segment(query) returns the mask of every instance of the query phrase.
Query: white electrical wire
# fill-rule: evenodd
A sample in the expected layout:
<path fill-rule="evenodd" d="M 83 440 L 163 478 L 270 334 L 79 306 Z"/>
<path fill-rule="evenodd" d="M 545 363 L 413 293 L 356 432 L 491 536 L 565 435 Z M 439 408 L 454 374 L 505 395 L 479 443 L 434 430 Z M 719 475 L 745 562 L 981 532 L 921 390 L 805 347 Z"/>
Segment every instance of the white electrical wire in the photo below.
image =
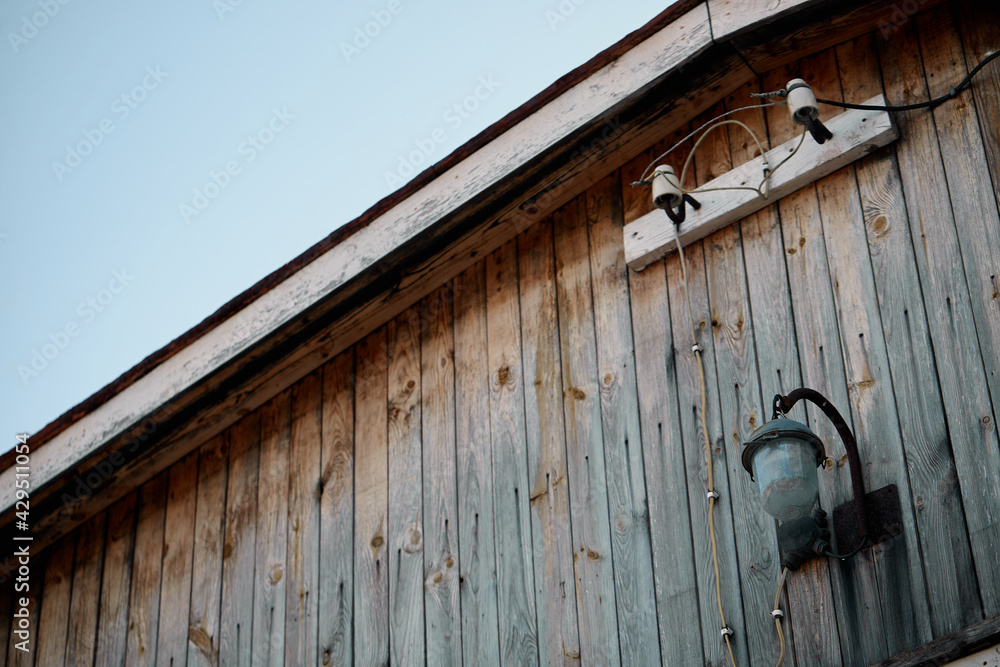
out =
<path fill-rule="evenodd" d="M 723 113 L 708 121 L 682 139 L 664 153 L 654 159 L 645 169 L 639 181 L 634 182 L 630 185 L 648 185 L 650 181 L 646 181 L 646 177 L 651 168 L 678 148 L 707 126 L 722 118 L 737 112 L 745 110 L 781 105 L 786 105 L 784 101 L 775 102 L 742 107 L 729 111 Z"/>
<path fill-rule="evenodd" d="M 768 200 L 770 193 L 770 184 L 773 174 L 799 151 L 804 142 L 806 131 L 804 130 L 798 143 L 792 151 L 773 168 L 770 167 L 767 158 L 767 152 L 757 135 L 752 129 L 742 122 L 734 119 L 715 122 L 727 115 L 743 110 L 778 105 L 782 102 L 744 107 L 722 114 L 704 124 L 653 161 L 647 167 L 639 181 L 633 182 L 632 186 L 651 183 L 644 179 L 652 166 L 660 161 L 698 132 L 708 126 L 707 130 L 700 136 L 686 159 L 678 181 L 681 192 L 685 194 L 696 194 L 708 192 L 745 190 L 755 192 L 761 199 Z M 756 187 L 742 186 L 686 189 L 683 185 L 693 158 L 703 140 L 715 129 L 729 124 L 736 125 L 747 131 L 756 144 L 763 159 L 764 177 Z"/>

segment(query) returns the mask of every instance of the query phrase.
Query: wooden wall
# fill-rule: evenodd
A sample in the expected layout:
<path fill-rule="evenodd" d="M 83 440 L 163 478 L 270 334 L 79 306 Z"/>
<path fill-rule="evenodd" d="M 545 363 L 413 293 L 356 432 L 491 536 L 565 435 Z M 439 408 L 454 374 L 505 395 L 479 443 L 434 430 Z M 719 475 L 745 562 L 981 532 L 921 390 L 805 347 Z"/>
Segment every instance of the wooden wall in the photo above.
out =
<path fill-rule="evenodd" d="M 716 585 L 739 665 L 773 665 L 779 649 L 770 611 L 779 573 L 774 521 L 764 514 L 739 459 L 739 442 L 766 418 L 771 395 L 803 385 L 822 391 L 846 415 L 859 438 L 869 488 L 896 483 L 903 499 L 904 534 L 847 562 L 814 560 L 789 577 L 786 597 L 788 663 L 802 665 L 866 665 L 1000 612 L 1000 466 L 994 397 L 1000 396 L 1000 223 L 995 192 L 1000 185 L 1000 63 L 984 68 L 971 91 L 935 110 L 897 114 L 901 140 L 685 250 L 695 339 L 703 346 L 707 387 L 705 415 L 677 254 L 636 273 L 625 270 L 621 226 L 649 210 L 648 191 L 628 186 L 672 136 L 453 280 L 36 558 L 31 582 L 33 651 L 0 653 L 3 665 L 233 665 L 528 664 L 532 663 L 724 665 Z M 1000 13 L 969 2 L 928 12 L 780 69 L 722 101 L 692 126 L 800 75 L 825 97 L 862 101 L 883 90 L 892 102 L 907 103 L 943 94 L 1000 43 Z M 712 135 L 695 157 L 695 179 L 703 183 L 754 156 L 754 144 L 733 127 Z M 823 504 L 828 510 L 849 496 L 842 444 L 825 418 L 795 408 L 826 441 L 833 464 L 821 471 Z M 776 145 L 796 134 L 783 107 L 741 113 L 741 119 Z M 718 556 L 716 573 L 707 524 L 708 462 L 701 434 L 703 416 L 711 444 Z M 0 586 L 0 605 L 9 619 L 12 589 Z"/>

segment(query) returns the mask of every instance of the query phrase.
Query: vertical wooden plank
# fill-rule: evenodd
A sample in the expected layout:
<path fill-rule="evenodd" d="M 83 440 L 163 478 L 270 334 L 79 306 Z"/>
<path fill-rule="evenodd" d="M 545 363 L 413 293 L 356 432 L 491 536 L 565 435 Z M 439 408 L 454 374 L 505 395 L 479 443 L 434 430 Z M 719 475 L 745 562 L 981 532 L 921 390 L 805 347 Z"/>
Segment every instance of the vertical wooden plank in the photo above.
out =
<path fill-rule="evenodd" d="M 36 626 L 37 638 L 35 646 L 35 662 L 39 665 L 64 665 L 67 650 L 68 626 L 72 587 L 74 551 L 78 530 L 64 537 L 51 547 L 52 551 L 46 565 L 42 593 L 40 615 Z"/>
<path fill-rule="evenodd" d="M 930 600 L 930 625 L 935 636 L 946 634 L 981 620 L 981 604 L 963 511 L 955 462 L 952 455 L 928 325 L 911 238 L 899 172 L 891 148 L 874 153 L 855 165 L 868 243 L 903 441 L 912 494 L 917 506 L 916 519 Z M 882 91 L 874 35 L 845 43 L 836 49 L 844 97 L 849 100 L 866 99 Z"/>
<path fill-rule="evenodd" d="M 836 404 L 850 426 L 852 418 L 836 311 L 816 187 L 811 185 L 781 200 L 778 205 L 784 243 L 784 255 L 793 307 L 803 385 L 817 390 Z M 874 567 L 869 559 L 856 558 L 846 561 L 828 561 L 837 624 L 818 628 L 818 636 L 799 632 L 798 619 L 817 613 L 828 617 L 831 598 L 825 594 L 823 581 L 808 570 L 805 577 L 793 572 L 788 579 L 789 594 L 794 603 L 789 609 L 796 652 L 806 665 L 811 660 L 825 660 L 837 650 L 829 646 L 838 637 L 843 664 L 861 664 L 869 657 L 885 654 L 885 633 L 881 618 Z M 813 405 L 800 403 L 790 418 L 804 420 L 823 441 L 828 457 L 840 464 L 820 469 L 820 503 L 828 510 L 852 497 L 843 444 L 829 419 Z M 801 133 L 802 128 L 792 123 L 787 107 L 772 107 L 765 110 L 771 143 L 782 143 Z M 790 79 L 800 77 L 799 66 L 793 65 L 764 76 L 763 89 L 783 88 Z M 837 83 L 824 80 L 815 82 L 816 89 L 824 92 Z"/>
<path fill-rule="evenodd" d="M 252 665 L 284 665 L 285 624 L 286 554 L 288 515 L 289 472 L 289 454 L 291 431 L 291 392 L 290 388 L 272 399 L 261 408 L 260 450 L 257 499 L 257 533 L 254 582 L 252 645 L 251 653 Z"/>
<path fill-rule="evenodd" d="M 68 666 L 88 667 L 94 665 L 98 617 L 102 606 L 100 597 L 105 544 L 105 531 L 108 513 L 101 513 L 79 527 L 74 563 L 72 599 L 70 604 L 69 623 L 65 663 Z"/>
<path fill-rule="evenodd" d="M 649 664 L 659 661 L 659 639 L 647 499 L 643 463 L 643 443 L 640 426 L 637 383 L 623 239 L 623 217 L 622 202 L 616 185 L 620 177 L 616 172 L 588 189 L 582 200 L 588 224 L 597 360 L 597 375 L 600 399 L 604 448 L 608 479 L 608 493 L 617 607 L 622 661 L 628 664 Z"/>
<path fill-rule="evenodd" d="M 997 159 L 997 147 L 991 142 L 997 131 L 996 126 L 987 132 L 986 150 L 977 120 L 976 107 L 967 90 L 957 99 L 933 110 L 938 143 L 944 159 L 943 165 L 977 337 L 993 404 L 991 412 L 987 407 L 980 387 L 960 385 L 957 393 L 944 392 L 952 407 L 949 424 L 962 419 L 963 425 L 952 432 L 952 443 L 957 461 L 964 474 L 965 509 L 986 617 L 1000 613 L 1000 566 L 994 556 L 1000 543 L 1000 479 L 1000 451 L 997 444 L 997 403 L 1000 398 L 1000 256 L 1000 218 L 997 211 L 996 193 L 988 176 L 990 165 L 996 174 Z M 941 7 L 920 16 L 917 22 L 929 95 L 940 96 L 967 74 L 965 60 L 951 8 Z M 945 308 L 939 311 L 941 320 L 955 329 L 942 344 L 965 353 L 959 358 L 969 374 L 976 373 L 976 360 L 968 340 L 957 339 L 972 334 L 961 292 L 946 297 Z M 997 100 L 989 98 L 988 91 L 997 87 L 996 63 L 989 64 L 971 84 L 987 128 L 999 112 Z M 984 22 L 979 29 L 996 36 L 996 6 L 969 16 L 969 20 L 980 16 Z M 948 274 L 957 273 L 957 262 L 947 267 Z M 927 226 L 945 223 L 947 216 L 942 220 L 926 221 Z M 1000 43 L 992 40 L 987 46 L 996 51 Z M 940 170 L 931 173 L 940 180 Z"/>
<path fill-rule="evenodd" d="M 691 521 L 676 380 L 676 356 L 673 344 L 673 330 L 687 325 L 671 321 L 670 302 L 684 299 L 678 288 L 668 293 L 664 260 L 659 260 L 640 272 L 629 271 L 628 277 L 644 464 L 647 493 L 661 657 L 661 663 L 704 664 L 699 615 L 690 613 L 699 605 Z M 621 172 L 624 223 L 628 223 L 652 209 L 649 188 L 632 186 L 652 159 L 677 143 L 687 132 L 687 128 L 663 140 L 664 146 L 646 152 L 624 166 Z M 686 145 L 671 154 L 666 161 L 672 164 L 683 163 L 690 146 Z"/>
<path fill-rule="evenodd" d="M 959 99 L 933 109 L 933 114 L 941 151 L 945 158 L 944 169 L 962 251 L 964 269 L 992 396 L 1000 397 L 1000 309 L 996 305 L 1000 288 L 1000 218 L 991 180 L 987 177 L 990 172 L 977 119 L 976 106 L 966 92 Z M 917 17 L 919 39 L 925 58 L 928 92 L 933 97 L 942 96 L 967 74 L 965 59 L 951 7 L 938 7 Z M 997 65 L 991 64 L 986 69 L 994 69 Z"/>
<path fill-rule="evenodd" d="M 480 262 L 464 272 L 455 280 L 455 321 L 456 448 L 459 506 L 460 600 L 462 619 L 463 664 L 498 665 L 500 660 L 494 532 L 492 456 L 490 450 L 489 399 L 484 262 Z"/>
<path fill-rule="evenodd" d="M 878 580 L 878 591 L 885 628 L 885 640 L 889 656 L 930 639 L 931 635 L 926 587 L 920 560 L 917 531 L 886 347 L 853 164 L 816 182 L 845 360 L 852 407 L 855 413 L 855 429 L 864 468 L 868 473 L 866 488 L 876 489 L 892 483 L 898 486 L 902 507 L 903 534 L 859 554 L 860 559 L 873 559 Z M 803 79 L 822 83 L 820 88 L 839 98 L 840 86 L 834 53 L 828 51 L 802 61 Z M 869 655 L 869 660 L 886 657 Z"/>
<path fill-rule="evenodd" d="M 318 636 L 320 488 L 322 396 L 322 371 L 314 371 L 292 387 L 292 414 L 289 456 L 288 533 L 286 548 L 287 580 L 285 591 L 285 664 L 318 664 Z"/>
<path fill-rule="evenodd" d="M 28 579 L 16 583 L 28 585 L 26 590 L 15 590 L 15 604 L 19 607 L 20 598 L 27 598 L 28 617 L 12 618 L 9 642 L 3 649 L 6 653 L 8 667 L 32 667 L 35 661 L 40 621 L 40 614 L 46 565 L 53 552 L 50 548 L 49 555 L 44 554 L 34 560 Z"/>
<path fill-rule="evenodd" d="M 716 367 L 730 495 L 738 556 L 741 565 L 740 582 L 749 663 L 754 665 L 776 662 L 779 648 L 774 636 L 774 624 L 768 613 L 773 603 L 774 592 L 781 570 L 774 521 L 763 509 L 753 483 L 741 464 L 742 444 L 764 419 L 746 275 L 739 226 L 733 225 L 705 239 L 705 259 Z M 699 183 L 704 183 L 730 170 L 732 162 L 726 134 L 720 132 L 703 142 L 694 160 Z M 707 113 L 713 117 L 722 111 L 720 106 Z"/>
<path fill-rule="evenodd" d="M 389 618 L 391 664 L 415 664 L 424 660 L 423 573 L 422 469 L 421 461 L 420 404 L 419 308 L 414 306 L 389 322 L 387 328 L 388 400 L 387 404 L 389 500 L 388 516 L 389 578 Z"/>
<path fill-rule="evenodd" d="M 993 3 L 980 2 L 976 0 L 962 0 L 955 4 L 955 11 L 959 21 L 966 66 L 970 71 L 1000 47 L 1000 7 Z M 978 72 L 971 87 L 975 99 L 976 113 L 986 154 L 986 161 L 992 178 L 994 195 L 1000 191 L 1000 72 L 995 65 L 988 66 Z"/>
<path fill-rule="evenodd" d="M 453 313 L 455 282 L 436 290 L 425 299 L 421 307 L 422 321 L 426 322 L 421 328 L 421 424 L 423 440 L 424 581 L 424 597 L 426 636 L 426 659 L 428 665 L 454 666 L 462 664 L 461 613 L 459 603 L 458 511 L 457 506 L 455 382 Z"/>
<path fill-rule="evenodd" d="M 579 200 L 575 200 L 554 214 L 557 293 L 563 378 L 563 400 L 566 431 L 574 562 L 582 663 L 620 664 L 619 633 L 629 631 L 619 626 L 616 610 L 606 468 L 597 373 L 596 347 L 586 217 L 578 212 Z"/>
<path fill-rule="evenodd" d="M 767 614 L 773 603 L 773 592 L 781 570 L 775 532 L 775 521 L 762 509 L 755 486 L 741 464 L 742 443 L 764 420 L 762 395 L 758 376 L 755 333 L 751 325 L 751 314 L 742 240 L 739 225 L 733 225 L 705 239 L 704 254 L 713 341 L 723 435 L 723 446 L 729 478 L 729 494 L 738 559 L 741 565 L 740 582 L 748 657 L 750 664 L 776 662 L 779 648 L 774 636 L 774 624 Z M 730 170 L 733 160 L 726 132 L 716 132 L 702 143 L 694 161 L 698 183 L 704 183 Z M 723 113 L 722 104 L 704 113 L 704 121 Z M 741 134 L 736 140 L 742 143 L 755 146 L 750 137 Z"/>
<path fill-rule="evenodd" d="M 387 391 L 386 332 L 384 326 L 358 343 L 356 349 L 355 457 L 354 587 L 354 642 L 356 663 L 360 665 L 385 665 L 389 663 L 389 612 L 387 523 L 388 515 Z"/>
<path fill-rule="evenodd" d="M 229 433 L 223 432 L 201 447 L 196 496 L 194 548 L 188 638 L 187 662 L 189 666 L 218 664 L 220 644 L 220 614 L 224 541 L 224 532 L 228 463 Z"/>
<path fill-rule="evenodd" d="M 529 227 L 518 239 L 522 359 L 524 378 L 525 421 L 535 592 L 540 660 L 546 664 L 579 664 L 580 649 L 573 568 L 573 547 L 571 531 L 564 422 L 562 406 L 562 378 L 559 349 L 552 222 L 546 220 Z"/>
<path fill-rule="evenodd" d="M 164 549 L 164 520 L 167 498 L 169 468 L 145 484 L 140 491 L 132 560 L 126 657 L 126 666 L 146 666 L 155 664 L 160 607 L 162 564 Z"/>
<path fill-rule="evenodd" d="M 896 152 L 908 222 L 941 388 L 951 449 L 955 458 L 958 485 L 962 495 L 981 602 L 988 617 L 1000 613 L 995 593 L 1000 586 L 1000 571 L 994 555 L 1000 542 L 1000 526 L 994 509 L 1000 504 L 995 492 L 1000 488 L 1000 454 L 992 404 L 965 273 L 958 269 L 963 261 L 957 226 L 949 197 L 948 182 L 941 177 L 944 164 L 932 113 L 910 112 L 896 116 L 904 142 L 897 143 Z M 878 46 L 887 98 L 911 103 L 928 98 L 923 59 L 910 46 L 918 41 L 916 23 L 911 21 Z M 955 569 L 943 567 L 940 575 L 955 575 Z M 928 66 L 939 62 L 931 53 Z"/>
<path fill-rule="evenodd" d="M 511 240 L 486 258 L 487 316 L 491 443 L 493 458 L 495 529 L 497 546 L 498 597 L 501 661 L 505 664 L 538 664 L 539 657 L 535 610 L 531 532 L 524 410 L 523 376 L 521 352 L 516 240 Z"/>
<path fill-rule="evenodd" d="M 711 318 L 702 241 L 684 249 L 691 309 L 689 316 L 684 290 L 682 265 L 678 253 L 666 259 L 667 285 L 673 298 L 669 301 L 671 322 L 677 323 L 672 332 L 679 401 L 679 410 L 696 567 L 703 648 L 706 665 L 722 665 L 730 663 L 726 647 L 720 639 L 721 620 L 719 610 L 721 604 L 726 624 L 735 630 L 745 627 L 740 591 L 740 571 L 737 559 L 726 460 L 727 456 L 719 411 L 719 391 L 716 379 L 714 342 L 709 329 Z M 713 487 L 720 497 L 712 509 L 718 556 L 718 578 L 715 570 L 708 518 L 709 461 L 705 446 L 702 418 L 707 429 L 710 446 Z M 731 642 L 736 664 L 747 664 L 745 633 L 741 631 Z M 701 355 L 705 380 L 704 409 L 698 356 L 692 353 L 692 326 L 697 341 L 703 350 Z M 721 601 L 716 598 L 716 585 L 721 594 Z"/>
<path fill-rule="evenodd" d="M 95 663 L 98 667 L 116 666 L 125 664 L 127 644 L 129 610 L 129 593 L 133 570 L 133 559 L 136 535 L 136 520 L 139 492 L 134 491 L 115 504 L 108 510 L 107 533 L 100 597 L 100 611 L 97 632 L 97 641 Z"/>
<path fill-rule="evenodd" d="M 756 426 L 768 420 L 771 396 L 779 392 L 784 394 L 802 385 L 802 380 L 789 282 L 784 258 L 785 250 L 778 207 L 770 206 L 741 221 L 739 226 L 744 257 L 751 318 L 761 389 L 761 410 Z M 828 564 L 827 559 L 812 559 L 789 577 L 786 621 L 782 626 L 788 645 L 793 641 L 791 620 L 794 607 L 795 650 L 801 664 L 818 665 L 842 665 Z M 739 165 L 760 156 L 760 149 L 746 131 L 731 125 L 728 129 L 728 143 L 733 165 Z M 768 149 L 767 132 L 763 109 L 754 109 L 732 116 L 752 129 Z M 726 101 L 727 110 L 745 106 L 752 93 L 759 89 L 760 81 L 754 81 L 729 96 Z M 764 591 L 768 592 L 768 582 L 761 581 Z M 760 616 L 761 610 L 754 610 L 751 616 Z M 746 473 L 738 466 L 734 474 Z M 773 593 L 768 593 L 768 600 L 773 602 Z M 774 638 L 774 630 L 768 629 L 768 634 Z M 750 501 L 760 503 L 756 497 Z"/>
<path fill-rule="evenodd" d="M 691 536 L 693 529 L 689 505 L 674 372 L 675 356 L 672 340 L 669 299 L 683 298 L 679 294 L 667 295 L 664 265 L 662 260 L 638 273 L 629 273 L 633 334 L 635 338 L 635 358 L 645 471 L 648 494 L 650 531 L 654 565 L 657 614 L 659 618 L 660 656 L 664 664 L 676 660 L 678 664 L 701 664 L 704 660 L 699 616 L 690 612 L 698 607 L 698 593 Z"/>
<path fill-rule="evenodd" d="M 320 521 L 319 592 L 319 640 L 320 662 L 324 665 L 349 665 L 353 663 L 352 642 L 353 610 L 353 546 L 346 538 L 353 533 L 354 507 L 354 350 L 347 350 L 333 359 L 323 369 L 322 460 Z"/>
<path fill-rule="evenodd" d="M 226 498 L 226 510 L 222 559 L 222 583 L 219 637 L 219 664 L 224 667 L 251 665 L 254 588 L 251 582 L 256 580 L 254 563 L 256 550 L 258 468 L 260 455 L 261 411 L 257 409 L 236 423 L 230 431 L 229 458 Z"/>
<path fill-rule="evenodd" d="M 156 667 L 183 667 L 186 663 L 187 652 L 188 620 L 190 605 L 199 452 L 195 450 L 170 468 L 164 527 L 163 562 L 156 658 Z"/>

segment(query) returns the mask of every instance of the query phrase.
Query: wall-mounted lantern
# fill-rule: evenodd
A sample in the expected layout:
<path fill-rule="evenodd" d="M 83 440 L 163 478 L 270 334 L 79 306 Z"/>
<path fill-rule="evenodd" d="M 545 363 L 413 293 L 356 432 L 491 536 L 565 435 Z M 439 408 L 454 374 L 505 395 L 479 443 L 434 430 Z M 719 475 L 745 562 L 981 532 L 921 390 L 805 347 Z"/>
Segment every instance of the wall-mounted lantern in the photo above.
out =
<path fill-rule="evenodd" d="M 817 391 L 801 387 L 784 396 L 779 394 L 774 397 L 772 419 L 756 430 L 745 444 L 742 456 L 743 466 L 756 482 L 764 510 L 780 521 L 778 539 L 782 552 L 782 565 L 794 570 L 811 557 L 849 558 L 865 548 L 902 533 L 901 515 L 897 487 L 890 485 L 865 494 L 861 463 L 854 435 L 836 408 Z M 826 512 L 819 507 L 817 468 L 827 460 L 823 443 L 805 424 L 784 417 L 801 398 L 817 405 L 835 426 L 846 448 L 854 499 L 835 508 L 833 522 L 838 554 L 832 550 Z"/>

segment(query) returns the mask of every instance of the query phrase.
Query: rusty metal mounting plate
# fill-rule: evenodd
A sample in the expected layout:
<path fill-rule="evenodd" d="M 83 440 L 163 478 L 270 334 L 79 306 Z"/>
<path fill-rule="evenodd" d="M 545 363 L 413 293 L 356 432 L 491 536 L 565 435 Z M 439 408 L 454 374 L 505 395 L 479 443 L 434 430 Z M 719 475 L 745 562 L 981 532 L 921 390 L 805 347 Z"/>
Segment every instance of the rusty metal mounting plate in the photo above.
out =
<path fill-rule="evenodd" d="M 903 529 L 899 496 L 897 487 L 893 484 L 865 494 L 864 503 L 868 534 L 871 543 L 876 544 L 901 534 Z M 845 554 L 855 549 L 859 543 L 859 533 L 852 500 L 835 507 L 833 514 L 833 524 L 836 541 L 835 548 L 837 552 Z"/>

